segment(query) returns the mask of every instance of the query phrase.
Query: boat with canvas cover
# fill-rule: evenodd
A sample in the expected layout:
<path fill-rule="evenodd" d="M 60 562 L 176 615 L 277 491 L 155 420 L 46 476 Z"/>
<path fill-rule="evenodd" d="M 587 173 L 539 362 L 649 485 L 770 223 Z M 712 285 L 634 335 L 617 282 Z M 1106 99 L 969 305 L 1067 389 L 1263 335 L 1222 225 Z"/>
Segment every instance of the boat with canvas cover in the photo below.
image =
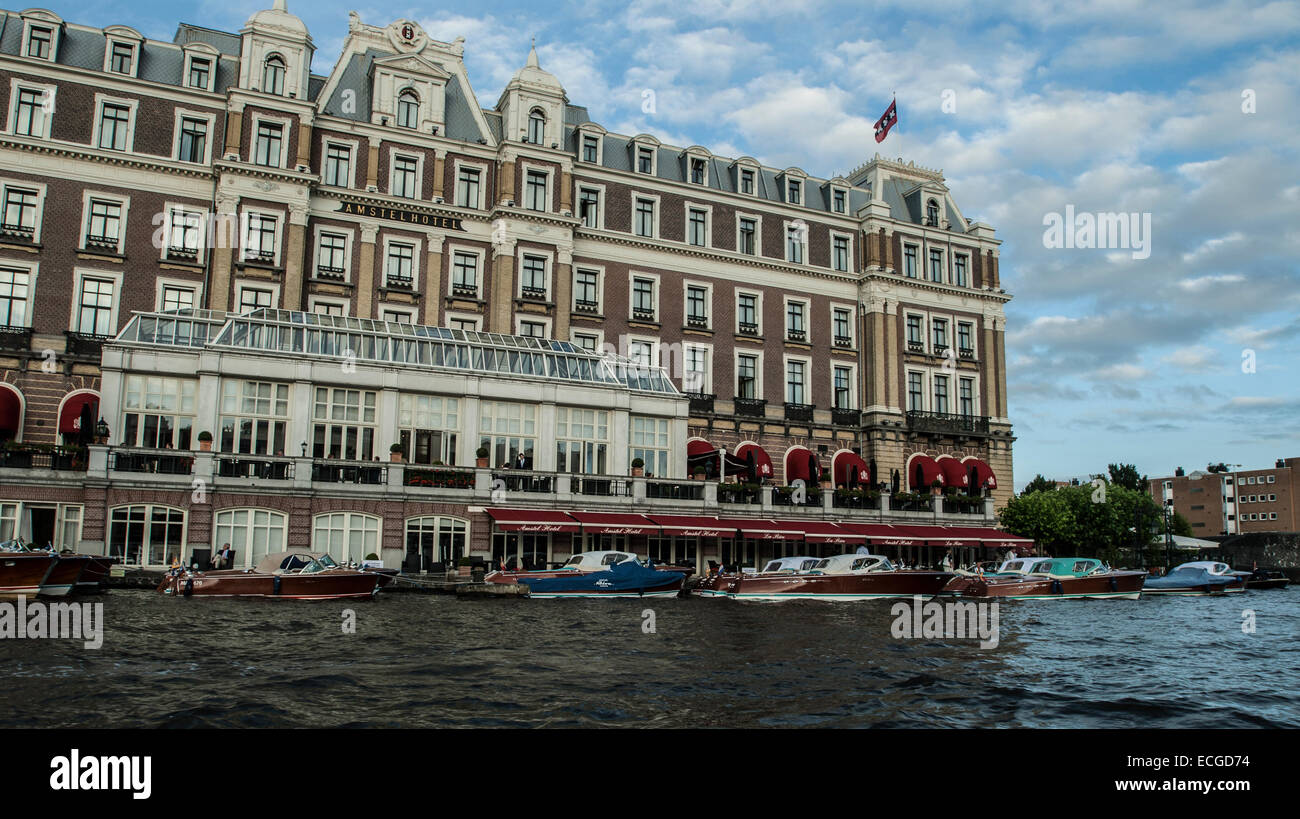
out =
<path fill-rule="evenodd" d="M 953 572 L 897 569 L 885 556 L 855 553 L 822 558 L 809 570 L 753 573 L 724 574 L 719 576 L 715 589 L 733 599 L 773 601 L 804 599 L 843 601 L 937 595 L 954 576 Z"/>
<path fill-rule="evenodd" d="M 663 570 L 633 560 L 614 563 L 606 570 L 587 572 L 570 572 L 548 577 L 521 577 L 519 582 L 529 587 L 530 597 L 542 599 L 568 597 L 585 598 L 599 597 L 606 598 L 676 597 L 680 593 L 686 574 L 680 571 Z"/>
<path fill-rule="evenodd" d="M 1245 584 L 1247 589 L 1279 589 L 1286 588 L 1289 584 L 1289 578 L 1285 573 L 1276 570 L 1254 569 L 1246 580 Z"/>
<path fill-rule="evenodd" d="M 1244 592 L 1251 573 L 1234 571 L 1227 564 L 1216 561 L 1194 561 L 1179 565 L 1162 577 L 1155 577 L 1147 579 L 1144 591 L 1148 594 L 1157 595 L 1202 596 Z"/>
<path fill-rule="evenodd" d="M 948 584 L 946 591 L 965 597 L 1030 600 L 1035 599 L 1108 598 L 1138 599 L 1148 573 L 1136 570 L 1113 570 L 1094 558 L 1071 557 L 1067 558 L 1027 558 L 1027 565 L 1013 567 L 1014 571 L 989 576 L 961 577 Z"/>
<path fill-rule="evenodd" d="M 611 570 L 613 566 L 625 563 L 638 563 L 638 557 L 635 553 L 613 550 L 600 550 L 573 554 L 560 568 L 537 570 L 507 570 L 503 568 L 488 573 L 483 580 L 487 582 L 506 584 L 520 584 L 532 579 L 541 579 L 561 577 L 571 577 L 576 574 L 584 574 Z M 695 571 L 690 567 L 666 566 L 655 566 L 653 570 L 682 574 L 687 577 Z"/>
<path fill-rule="evenodd" d="M 384 576 L 377 573 L 341 567 L 326 554 L 303 551 L 273 553 L 261 559 L 255 568 L 194 572 L 180 568 L 167 572 L 157 591 L 174 596 L 253 597 L 304 600 L 325 600 L 372 597 L 378 593 Z"/>

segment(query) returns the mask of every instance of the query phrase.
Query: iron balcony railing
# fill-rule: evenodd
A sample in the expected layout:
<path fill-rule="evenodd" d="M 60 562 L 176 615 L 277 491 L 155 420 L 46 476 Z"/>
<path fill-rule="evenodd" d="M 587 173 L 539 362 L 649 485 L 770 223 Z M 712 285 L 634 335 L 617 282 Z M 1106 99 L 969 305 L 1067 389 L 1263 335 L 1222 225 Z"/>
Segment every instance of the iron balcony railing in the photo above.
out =
<path fill-rule="evenodd" d="M 238 455 L 226 454 L 218 457 L 217 464 L 218 477 L 253 478 L 263 480 L 292 480 L 294 476 L 294 464 L 292 459 L 253 455 Z"/>
<path fill-rule="evenodd" d="M 930 433 L 989 435 L 989 420 L 988 416 L 966 415 L 934 412 L 908 411 L 907 416 L 908 427 L 910 431 Z"/>
<path fill-rule="evenodd" d="M 836 408 L 832 408 L 832 423 L 836 425 L 851 426 L 856 426 L 860 425 L 861 419 L 861 413 L 858 409 Z"/>
<path fill-rule="evenodd" d="M 20 444 L 0 448 L 0 468 L 23 469 L 47 469 L 63 471 L 85 471 L 87 467 L 87 454 L 85 449 L 77 447 L 50 447 L 24 446 Z"/>
<path fill-rule="evenodd" d="M 758 399 L 735 397 L 733 401 L 735 415 L 739 416 L 763 418 L 766 412 L 766 399 Z"/>
<path fill-rule="evenodd" d="M 76 358 L 85 358 L 98 360 L 101 356 L 103 344 L 111 340 L 111 336 L 69 331 L 65 331 L 66 341 L 65 351 L 68 356 Z"/>
<path fill-rule="evenodd" d="M 193 473 L 194 457 L 192 453 L 149 449 L 117 449 L 110 453 L 109 470 L 116 472 L 176 475 L 189 475 Z"/>
<path fill-rule="evenodd" d="M 351 461 L 341 461 L 334 459 L 314 459 L 312 465 L 312 481 L 323 483 L 349 483 L 367 485 L 384 485 L 387 480 L 387 466 L 381 462 Z"/>
<path fill-rule="evenodd" d="M 798 403 L 786 402 L 784 405 L 784 416 L 786 420 L 808 423 L 813 422 L 815 405 Z"/>
<path fill-rule="evenodd" d="M 689 411 L 692 413 L 710 413 L 714 412 L 715 395 L 702 393 L 690 393 L 686 393 L 689 400 Z"/>
<path fill-rule="evenodd" d="M 32 336 L 32 329 L 28 327 L 21 327 L 5 325 L 0 327 L 0 350 L 16 352 L 21 352 L 29 350 Z"/>

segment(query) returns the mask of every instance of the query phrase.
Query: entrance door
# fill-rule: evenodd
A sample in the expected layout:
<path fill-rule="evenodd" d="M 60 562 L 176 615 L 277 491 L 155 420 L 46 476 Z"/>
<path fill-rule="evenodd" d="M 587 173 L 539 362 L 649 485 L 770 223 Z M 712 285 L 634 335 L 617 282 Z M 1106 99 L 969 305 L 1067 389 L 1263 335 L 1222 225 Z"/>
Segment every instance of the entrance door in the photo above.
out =
<path fill-rule="evenodd" d="M 53 548 L 55 544 L 56 509 L 52 507 L 27 507 L 30 517 L 31 545 L 38 548 Z"/>

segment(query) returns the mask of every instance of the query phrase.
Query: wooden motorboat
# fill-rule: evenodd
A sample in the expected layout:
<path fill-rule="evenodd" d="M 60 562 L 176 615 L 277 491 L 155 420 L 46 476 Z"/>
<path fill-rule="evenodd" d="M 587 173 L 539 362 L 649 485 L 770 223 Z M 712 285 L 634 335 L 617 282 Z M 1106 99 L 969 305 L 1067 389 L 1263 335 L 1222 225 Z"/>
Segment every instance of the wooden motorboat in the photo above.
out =
<path fill-rule="evenodd" d="M 680 593 L 686 576 L 685 572 L 664 570 L 635 561 L 623 561 L 611 565 L 607 570 L 588 572 L 572 572 L 550 577 L 522 577 L 520 583 L 529 587 L 529 596 L 536 599 L 561 598 L 614 598 L 675 597 Z"/>
<path fill-rule="evenodd" d="M 1025 565 L 1004 566 L 998 574 L 960 577 L 948 584 L 947 591 L 965 597 L 1008 599 L 1139 598 L 1147 573 L 1135 570 L 1113 570 L 1094 558 L 1031 558 L 1007 563 L 1021 562 Z"/>
<path fill-rule="evenodd" d="M 885 556 L 864 554 L 844 554 L 817 560 L 813 568 L 790 570 L 783 566 L 774 571 L 732 573 L 719 575 L 713 589 L 733 599 L 774 601 L 800 599 L 839 600 L 857 600 L 937 595 L 954 576 L 952 572 L 896 569 Z"/>
<path fill-rule="evenodd" d="M 1245 592 L 1247 579 L 1252 573 L 1232 570 L 1227 564 L 1216 561 L 1194 561 L 1178 565 L 1163 577 L 1147 578 L 1144 590 L 1146 594 L 1154 595 L 1202 596 Z"/>
<path fill-rule="evenodd" d="M 637 554 L 621 551 L 603 550 L 580 553 L 573 555 L 560 568 L 531 571 L 498 569 L 487 574 L 484 579 L 487 582 L 506 584 L 519 584 L 531 579 L 541 579 L 561 577 L 571 577 L 576 574 L 583 574 L 600 571 L 609 571 L 613 566 L 625 563 L 638 563 Z M 655 570 L 688 576 L 694 571 L 693 567 L 665 566 L 653 566 Z"/>
<path fill-rule="evenodd" d="M 198 572 L 176 569 L 167 573 L 157 591 L 179 597 L 202 596 L 247 597 L 305 600 L 323 600 L 372 597 L 378 593 L 384 574 L 341 567 L 326 554 L 300 551 L 271 554 L 261 560 L 254 569 Z"/>
<path fill-rule="evenodd" d="M 9 542 L 0 545 L 0 597 L 34 596 L 39 593 L 42 586 L 58 562 L 57 556 L 47 552 L 32 552 L 23 547 L 19 543 Z"/>
<path fill-rule="evenodd" d="M 49 597 L 69 596 L 77 587 L 80 579 L 86 569 L 92 565 L 93 556 L 75 554 L 70 552 L 58 553 L 50 549 L 36 549 L 25 543 L 19 538 L 0 545 L 0 551 L 16 554 L 22 553 L 56 557 L 55 561 L 39 584 L 37 594 Z"/>
<path fill-rule="evenodd" d="M 1245 581 L 1246 589 L 1281 589 L 1289 586 L 1289 579 L 1286 574 L 1280 571 L 1273 570 L 1255 569 Z"/>
<path fill-rule="evenodd" d="M 765 574 L 790 574 L 809 571 L 815 568 L 822 558 L 807 556 L 791 556 L 772 560 L 758 573 Z M 693 590 L 702 597 L 711 598 L 728 598 L 728 593 L 722 586 L 722 578 L 731 576 L 723 572 L 714 572 L 703 577 Z"/>

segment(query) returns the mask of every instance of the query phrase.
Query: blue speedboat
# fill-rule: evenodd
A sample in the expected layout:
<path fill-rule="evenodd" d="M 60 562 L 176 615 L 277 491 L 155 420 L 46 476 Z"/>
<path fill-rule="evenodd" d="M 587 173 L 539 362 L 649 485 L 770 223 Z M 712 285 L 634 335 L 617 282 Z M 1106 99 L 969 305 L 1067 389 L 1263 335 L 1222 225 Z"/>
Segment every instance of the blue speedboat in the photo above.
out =
<path fill-rule="evenodd" d="M 1195 561 L 1178 565 L 1165 576 L 1149 578 L 1143 588 L 1144 593 L 1150 595 L 1176 595 L 1189 596 L 1239 593 L 1245 590 L 1250 573 L 1233 571 L 1227 564 L 1215 561 Z"/>
<path fill-rule="evenodd" d="M 517 582 L 527 585 L 533 598 L 596 597 L 634 598 L 643 597 L 676 597 L 680 592 L 687 573 L 656 568 L 631 560 L 610 565 L 607 570 L 548 577 L 520 577 Z"/>

